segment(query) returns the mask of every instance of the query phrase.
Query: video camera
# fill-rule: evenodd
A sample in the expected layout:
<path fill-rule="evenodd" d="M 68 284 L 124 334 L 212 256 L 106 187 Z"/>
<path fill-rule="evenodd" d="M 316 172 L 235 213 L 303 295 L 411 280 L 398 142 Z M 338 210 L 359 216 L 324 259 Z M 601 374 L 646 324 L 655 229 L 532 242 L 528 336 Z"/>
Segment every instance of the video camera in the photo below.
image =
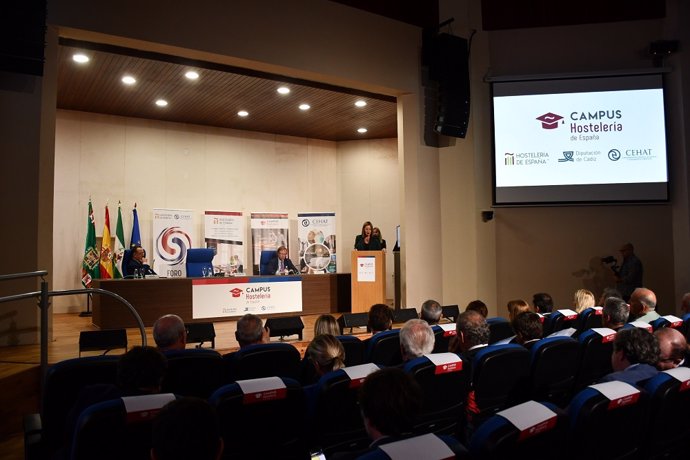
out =
<path fill-rule="evenodd" d="M 617 264 L 617 259 L 613 256 L 606 256 L 601 259 L 602 263 L 611 265 L 610 267 L 614 274 L 618 275 L 620 267 Z"/>

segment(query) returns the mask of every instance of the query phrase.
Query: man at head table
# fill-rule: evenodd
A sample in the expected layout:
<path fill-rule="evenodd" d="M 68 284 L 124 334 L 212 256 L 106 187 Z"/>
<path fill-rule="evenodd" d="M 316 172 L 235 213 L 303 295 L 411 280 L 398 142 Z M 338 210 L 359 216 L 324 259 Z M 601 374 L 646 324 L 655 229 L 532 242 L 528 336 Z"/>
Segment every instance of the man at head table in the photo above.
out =
<path fill-rule="evenodd" d="M 371 222 L 367 221 L 363 223 L 361 234 L 356 236 L 354 247 L 354 249 L 359 250 L 381 250 L 381 240 L 377 237 L 373 236 L 373 226 Z"/>
<path fill-rule="evenodd" d="M 291 260 L 287 257 L 288 253 L 286 246 L 280 246 L 277 251 L 275 257 L 269 261 L 268 265 L 267 270 L 269 274 L 276 274 L 299 273 L 299 272 Z"/>
<path fill-rule="evenodd" d="M 139 245 L 132 245 L 131 249 L 132 255 L 125 269 L 125 276 L 128 277 L 136 276 L 137 273 L 143 276 L 148 275 L 156 275 L 152 268 L 146 263 L 146 251 Z"/>

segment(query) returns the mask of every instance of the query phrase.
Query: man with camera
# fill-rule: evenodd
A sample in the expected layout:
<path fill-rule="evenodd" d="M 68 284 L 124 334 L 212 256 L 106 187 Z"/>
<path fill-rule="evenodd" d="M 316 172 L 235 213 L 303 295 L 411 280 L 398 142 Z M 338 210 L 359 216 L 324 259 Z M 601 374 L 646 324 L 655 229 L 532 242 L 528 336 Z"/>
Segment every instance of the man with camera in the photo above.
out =
<path fill-rule="evenodd" d="M 617 288 L 623 296 L 624 300 L 628 301 L 633 291 L 637 288 L 643 286 L 642 280 L 643 274 L 643 267 L 640 259 L 635 256 L 634 251 L 634 246 L 630 243 L 626 243 L 620 248 L 620 252 L 623 258 L 620 268 L 616 263 L 615 257 L 611 256 L 601 259 L 605 263 L 612 263 L 611 269 L 614 273 L 616 278 Z"/>

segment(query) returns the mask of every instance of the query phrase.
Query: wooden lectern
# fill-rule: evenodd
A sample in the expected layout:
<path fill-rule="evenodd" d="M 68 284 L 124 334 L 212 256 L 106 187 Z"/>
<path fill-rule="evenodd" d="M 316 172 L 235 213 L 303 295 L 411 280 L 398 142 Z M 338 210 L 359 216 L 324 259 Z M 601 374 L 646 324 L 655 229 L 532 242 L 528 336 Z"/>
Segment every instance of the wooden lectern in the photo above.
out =
<path fill-rule="evenodd" d="M 351 313 L 368 312 L 372 305 L 378 303 L 386 303 L 386 277 L 385 254 L 383 251 L 363 251 L 353 250 L 351 254 Z"/>

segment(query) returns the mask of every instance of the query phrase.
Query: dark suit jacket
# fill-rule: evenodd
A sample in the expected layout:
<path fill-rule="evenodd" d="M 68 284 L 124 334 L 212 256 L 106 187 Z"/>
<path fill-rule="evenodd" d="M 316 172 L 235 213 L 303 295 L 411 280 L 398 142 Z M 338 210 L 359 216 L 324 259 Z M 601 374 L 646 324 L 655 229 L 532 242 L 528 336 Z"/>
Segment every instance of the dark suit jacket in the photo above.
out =
<path fill-rule="evenodd" d="M 278 261 L 278 257 L 275 257 L 268 262 L 267 269 L 269 274 L 274 274 L 277 272 L 279 265 Z M 292 261 L 287 257 L 284 261 L 285 268 L 294 271 L 296 274 L 300 272 L 295 266 Z"/>
<path fill-rule="evenodd" d="M 381 241 L 377 238 L 372 236 L 370 238 L 369 244 L 365 244 L 364 239 L 362 235 L 357 235 L 355 241 L 354 248 L 357 250 L 380 250 L 382 249 L 381 245 Z"/>
<path fill-rule="evenodd" d="M 144 275 L 154 275 L 156 274 L 151 268 L 148 264 L 144 264 L 134 259 L 130 259 L 130 260 L 126 267 L 125 266 L 125 271 L 124 276 L 131 276 L 134 274 L 134 270 L 138 269 L 139 270 L 144 270 Z"/>

